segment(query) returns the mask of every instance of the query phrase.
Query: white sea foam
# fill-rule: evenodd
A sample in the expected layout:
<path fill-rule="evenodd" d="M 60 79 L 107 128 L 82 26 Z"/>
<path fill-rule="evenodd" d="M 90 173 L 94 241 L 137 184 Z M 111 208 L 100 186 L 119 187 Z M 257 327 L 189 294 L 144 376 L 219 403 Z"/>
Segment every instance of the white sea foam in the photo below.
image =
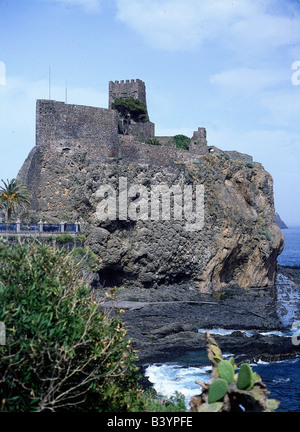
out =
<path fill-rule="evenodd" d="M 200 333 L 204 333 L 208 330 L 210 334 L 215 334 L 224 336 L 229 335 L 236 331 L 239 331 L 244 333 L 248 336 L 251 336 L 255 333 L 253 332 L 248 331 L 244 330 L 230 329 L 216 328 L 212 328 L 214 329 L 198 329 L 199 334 Z"/>
<path fill-rule="evenodd" d="M 260 359 L 259 359 L 256 364 L 263 365 L 269 364 L 271 362 L 264 361 Z"/>
<path fill-rule="evenodd" d="M 176 364 L 154 364 L 148 366 L 145 372 L 145 375 L 153 385 L 154 388 L 159 395 L 169 398 L 174 395 L 176 391 L 184 395 L 187 407 L 192 396 L 201 393 L 201 386 L 195 383 L 195 381 L 205 382 L 209 380 L 211 371 L 211 366 L 187 367 L 183 367 Z"/>
<path fill-rule="evenodd" d="M 263 332 L 261 331 L 237 329 L 229 329 L 215 328 L 213 329 L 198 329 L 199 334 L 200 333 L 204 333 L 208 330 L 210 334 L 215 334 L 224 336 L 229 335 L 236 331 L 243 333 L 249 337 L 259 334 L 266 336 L 276 335 L 285 337 L 287 336 L 291 336 L 291 332 L 287 332 L 277 331 L 278 330 Z"/>

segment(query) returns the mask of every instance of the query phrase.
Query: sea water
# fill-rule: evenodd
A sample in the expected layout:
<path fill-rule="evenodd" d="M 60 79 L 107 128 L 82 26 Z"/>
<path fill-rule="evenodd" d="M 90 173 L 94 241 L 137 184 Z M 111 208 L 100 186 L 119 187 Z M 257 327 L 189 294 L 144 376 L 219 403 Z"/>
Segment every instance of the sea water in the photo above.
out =
<path fill-rule="evenodd" d="M 296 266 L 300 267 L 300 229 L 299 225 L 294 227 L 290 227 L 287 229 L 282 230 L 283 236 L 284 234 L 285 243 L 283 252 L 279 255 L 278 260 L 278 264 L 284 266 Z"/>
<path fill-rule="evenodd" d="M 188 410 L 191 397 L 201 393 L 201 388 L 195 381 L 204 382 L 209 380 L 211 372 L 211 366 L 208 362 L 205 351 L 187 353 L 171 362 L 162 364 L 152 364 L 147 367 L 145 374 L 158 393 L 166 397 L 171 397 L 177 392 L 184 395 Z M 300 357 L 284 361 L 268 362 L 259 361 L 255 364 L 251 364 L 253 370 L 259 374 L 270 392 L 269 397 L 280 401 L 278 412 L 300 412 Z M 284 337 L 292 337 L 295 332 L 294 323 L 300 320 L 299 308 L 300 300 L 300 293 L 291 280 L 285 276 L 279 273 L 276 280 L 276 285 L 278 304 L 278 314 L 287 331 L 259 332 L 265 335 L 275 334 Z M 300 227 L 293 227 L 283 231 L 285 238 L 285 248 L 278 261 L 281 266 L 300 266 Z M 217 328 L 210 329 L 210 333 L 224 335 L 229 334 L 236 330 Z M 249 337 L 258 332 L 240 329 Z M 198 332 L 205 332 L 207 329 L 199 329 Z M 230 356 L 230 352 L 223 356 Z"/>

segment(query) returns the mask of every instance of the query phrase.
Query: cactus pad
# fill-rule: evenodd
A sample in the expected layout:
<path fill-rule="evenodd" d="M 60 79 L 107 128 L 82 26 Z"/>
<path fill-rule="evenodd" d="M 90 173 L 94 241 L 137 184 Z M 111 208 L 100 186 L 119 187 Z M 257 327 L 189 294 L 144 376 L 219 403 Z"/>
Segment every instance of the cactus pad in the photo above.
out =
<path fill-rule="evenodd" d="M 252 375 L 253 373 L 251 368 L 248 363 L 243 363 L 240 368 L 238 375 L 237 386 L 240 389 L 245 389 L 251 386 L 252 380 Z"/>
<path fill-rule="evenodd" d="M 224 397 L 227 392 L 228 386 L 228 385 L 227 381 L 221 378 L 218 378 L 214 381 L 213 381 L 209 389 L 208 396 L 208 401 L 209 403 L 213 403 L 218 401 Z"/>
<path fill-rule="evenodd" d="M 223 360 L 218 364 L 217 370 L 218 370 L 219 377 L 226 380 L 228 383 L 229 385 L 234 379 L 234 370 L 232 364 L 229 362 L 231 361 Z"/>

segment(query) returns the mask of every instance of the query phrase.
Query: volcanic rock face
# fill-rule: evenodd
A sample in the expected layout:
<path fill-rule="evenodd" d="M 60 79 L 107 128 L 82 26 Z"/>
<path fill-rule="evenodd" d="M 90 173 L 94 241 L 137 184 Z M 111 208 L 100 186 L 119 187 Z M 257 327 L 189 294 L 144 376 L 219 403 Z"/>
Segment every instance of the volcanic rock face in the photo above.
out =
<path fill-rule="evenodd" d="M 124 285 L 135 287 L 151 287 L 187 283 L 203 292 L 214 291 L 229 283 L 245 288 L 273 285 L 276 269 L 276 259 L 283 246 L 283 237 L 280 230 L 274 223 L 272 177 L 258 164 L 248 167 L 239 161 L 223 159 L 213 155 L 196 157 L 179 150 L 173 154 L 165 147 L 165 154 L 155 154 L 157 147 L 128 140 L 120 143 L 118 154 L 103 162 L 101 149 L 84 150 L 75 145 L 67 151 L 56 143 L 35 149 L 26 164 L 26 177 L 21 171 L 19 177 L 28 184 L 29 189 L 34 197 L 33 205 L 35 218 L 45 218 L 50 221 L 79 220 L 87 237 L 87 244 L 98 255 L 100 264 L 99 281 L 103 286 Z M 144 185 L 149 191 L 152 185 L 204 185 L 204 223 L 201 230 L 186 231 L 186 221 L 176 220 L 140 220 L 99 220 L 96 209 L 100 201 L 98 191 L 101 186 L 108 185 L 118 191 L 120 178 L 126 178 L 128 185 Z"/>
<path fill-rule="evenodd" d="M 98 109 L 45 101 L 37 106 L 37 144 L 30 153 L 17 177 L 26 184 L 33 197 L 31 215 L 36 221 L 42 218 L 50 222 L 58 222 L 62 220 L 81 221 L 82 232 L 87 235 L 87 244 L 99 258 L 98 284 L 104 287 L 119 285 L 135 288 L 157 288 L 166 286 L 183 285 L 204 292 L 214 292 L 229 284 L 245 288 L 269 286 L 273 284 L 276 272 L 277 258 L 283 247 L 283 235 L 274 222 L 273 184 L 271 176 L 257 163 L 247 163 L 234 152 L 232 157 L 226 157 L 220 152 L 202 154 L 194 149 L 187 151 L 169 147 L 146 144 L 136 137 L 118 135 L 115 128 L 117 119 L 113 110 Z M 150 206 L 166 199 L 160 197 L 154 202 L 151 193 L 159 185 L 176 192 L 165 196 L 170 200 L 169 218 L 153 217 Z M 204 222 L 190 230 L 184 209 L 182 221 L 175 211 L 185 199 L 184 190 L 193 190 L 192 200 L 198 221 L 204 213 Z M 116 216 L 106 220 L 98 215 L 106 199 L 109 204 L 107 193 L 112 199 L 110 205 L 116 204 Z M 201 184 L 204 188 L 204 195 L 195 192 Z M 201 196 L 204 196 L 204 208 L 200 206 Z M 121 196 L 127 199 L 122 201 L 122 212 L 120 208 Z"/>

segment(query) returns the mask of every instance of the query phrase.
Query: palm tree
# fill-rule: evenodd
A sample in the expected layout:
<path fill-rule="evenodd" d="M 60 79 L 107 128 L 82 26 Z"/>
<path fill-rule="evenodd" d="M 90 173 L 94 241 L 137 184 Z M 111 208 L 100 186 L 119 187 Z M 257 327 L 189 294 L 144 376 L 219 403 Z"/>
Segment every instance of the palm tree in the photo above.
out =
<path fill-rule="evenodd" d="M 8 223 L 10 223 L 12 214 L 16 209 L 18 207 L 24 207 L 30 205 L 30 199 L 31 197 L 27 189 L 26 185 L 22 184 L 19 180 L 13 179 L 6 182 L 2 179 L 4 186 L 0 186 L 0 207 L 4 209 L 6 213 L 6 219 Z"/>

